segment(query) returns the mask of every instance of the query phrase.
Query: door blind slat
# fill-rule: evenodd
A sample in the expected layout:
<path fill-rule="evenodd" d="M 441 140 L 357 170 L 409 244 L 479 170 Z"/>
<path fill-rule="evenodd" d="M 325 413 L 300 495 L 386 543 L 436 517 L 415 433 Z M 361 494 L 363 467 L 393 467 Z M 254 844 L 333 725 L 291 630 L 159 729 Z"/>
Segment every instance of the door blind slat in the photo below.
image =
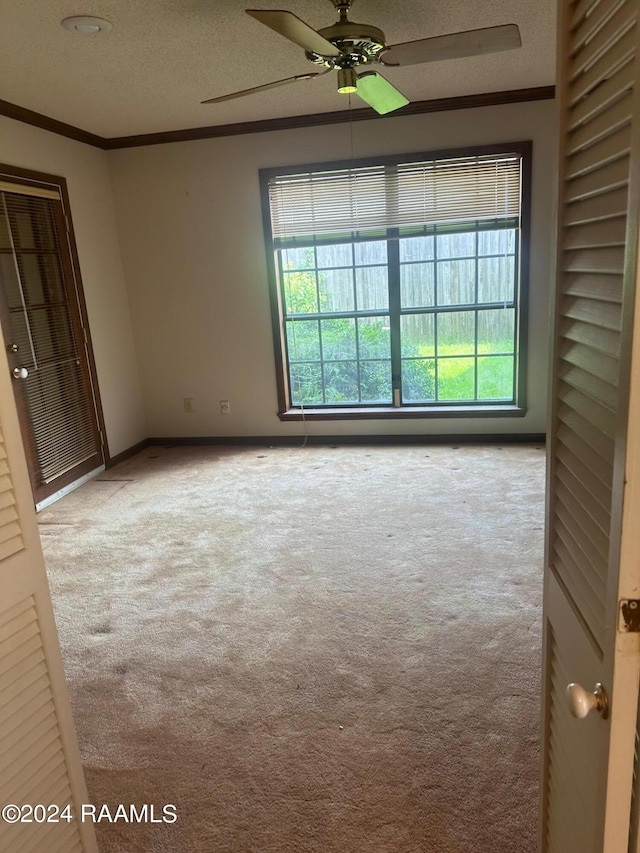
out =
<path fill-rule="evenodd" d="M 572 56 L 572 72 L 569 79 L 572 80 L 588 71 L 590 67 L 603 57 L 616 56 L 623 52 L 620 47 L 620 43 L 626 34 L 630 32 L 635 26 L 635 17 L 633 4 L 625 2 L 616 4 L 606 4 L 613 14 L 607 14 L 602 26 L 598 27 L 587 41 L 574 38 L 571 46 Z"/>
<path fill-rule="evenodd" d="M 592 550 L 581 534 L 581 530 L 576 520 L 572 517 L 568 508 L 559 500 L 557 506 L 556 540 L 555 547 L 559 551 L 561 542 L 570 561 L 575 568 L 579 582 L 579 592 L 588 600 L 593 611 L 598 615 L 600 621 L 603 625 L 606 600 L 606 584 L 604 578 L 606 574 L 606 560 Z"/>
<path fill-rule="evenodd" d="M 600 491 L 606 494 L 611 487 L 610 466 L 581 439 L 578 435 L 563 424 L 558 427 L 557 434 L 559 443 L 566 448 L 590 470 L 592 477 L 592 485 Z"/>
<path fill-rule="evenodd" d="M 613 304 L 605 304 L 584 298 L 566 296 L 563 302 L 563 312 L 566 317 L 615 331 L 619 331 L 621 324 L 621 309 L 619 305 Z"/>
<path fill-rule="evenodd" d="M 560 361 L 558 375 L 566 384 L 589 397 L 602 407 L 613 413 L 617 403 L 618 393 L 616 388 L 598 378 L 581 367 Z"/>
<path fill-rule="evenodd" d="M 574 103 L 578 102 L 585 94 L 592 91 L 615 72 L 622 64 L 635 55 L 635 32 L 632 27 L 620 37 L 615 45 L 616 51 L 611 54 L 603 54 L 581 74 L 576 76 L 573 80 L 568 82 L 567 89 L 567 95 L 569 100 Z M 570 107 L 568 111 L 570 117 Z"/>
<path fill-rule="evenodd" d="M 560 335 L 562 339 L 582 344 L 596 354 L 600 353 L 611 358 L 618 358 L 620 346 L 620 336 L 619 332 L 601 328 L 568 318 L 560 318 Z"/>
<path fill-rule="evenodd" d="M 570 43 L 570 54 L 574 73 L 579 73 L 583 70 L 585 65 L 593 61 L 594 56 L 598 56 L 605 52 L 610 54 L 619 34 L 626 31 L 634 22 L 633 9 L 628 0 L 614 0 L 614 2 L 602 4 L 577 27 L 572 31 Z"/>
<path fill-rule="evenodd" d="M 615 301 L 621 301 L 621 281 L 611 283 L 609 276 L 621 276 L 624 262 L 624 247 L 617 248 L 592 248 L 564 252 L 563 265 L 566 273 L 584 273 L 581 280 L 589 283 L 584 289 L 587 295 L 594 293 L 594 298 L 609 300 L 609 291 L 614 290 Z M 574 285 L 573 290 L 578 290 L 575 286 L 577 276 L 567 279 L 567 285 Z M 608 277 L 599 282 L 595 277 L 588 278 L 589 274 L 596 274 Z M 565 285 L 564 292 L 569 294 L 570 288 Z"/>
<path fill-rule="evenodd" d="M 569 5 L 572 7 L 570 20 L 568 26 L 568 30 L 573 35 L 583 23 L 587 19 L 596 12 L 602 0 L 576 0 Z"/>
<path fill-rule="evenodd" d="M 607 510 L 596 500 L 588 490 L 576 477 L 568 468 L 561 464 L 556 467 L 556 476 L 558 480 L 571 494 L 575 496 L 594 523 L 605 535 L 608 535 L 610 520 L 610 515 Z"/>
<path fill-rule="evenodd" d="M 570 28 L 570 55 L 574 64 L 577 52 L 587 43 L 591 41 L 614 16 L 626 4 L 627 0 L 612 0 L 612 2 L 595 4 L 589 11 L 589 13 L 585 15 Z"/>
<path fill-rule="evenodd" d="M 592 397 L 583 393 L 579 388 L 560 383 L 559 402 L 576 411 L 589 423 L 599 430 L 608 438 L 613 440 L 615 436 L 615 418 L 611 410 Z"/>
<path fill-rule="evenodd" d="M 633 106 L 632 92 L 625 95 L 605 110 L 600 113 L 592 120 L 579 126 L 569 134 L 568 143 L 569 152 L 581 150 L 594 145 L 612 135 L 622 128 L 630 123 Z"/>
<path fill-rule="evenodd" d="M 617 218 L 625 215 L 628 192 L 625 187 L 612 190 L 606 194 L 573 202 L 567 205 L 564 214 L 564 221 L 566 225 L 597 222 L 612 218 Z"/>
<path fill-rule="evenodd" d="M 596 478 L 587 466 L 570 451 L 566 446 L 560 443 L 558 447 L 557 454 L 558 458 L 575 478 L 592 496 L 595 501 L 608 513 L 610 512 L 610 506 L 611 492 L 602 485 L 601 481 Z"/>
<path fill-rule="evenodd" d="M 556 488 L 558 497 L 563 506 L 567 508 L 571 516 L 576 522 L 579 528 L 579 534 L 597 551 L 599 560 L 607 563 L 609 544 L 607 535 L 595 525 L 583 505 L 559 482 Z"/>
<path fill-rule="evenodd" d="M 572 181 L 576 178 L 602 168 L 615 160 L 625 157 L 629 157 L 631 148 L 631 124 L 625 124 L 616 131 L 606 136 L 594 145 L 574 153 L 566 158 L 567 181 Z"/>
<path fill-rule="evenodd" d="M 608 437 L 574 410 L 560 404 L 557 415 L 558 420 L 567 426 L 567 427 L 595 450 L 603 460 L 606 465 L 610 468 L 613 463 L 614 453 L 614 443 L 612 439 Z"/>
<path fill-rule="evenodd" d="M 590 198 L 599 195 L 610 192 L 621 187 L 626 187 L 628 183 L 629 171 L 629 165 L 627 157 L 621 157 L 591 170 L 582 175 L 573 178 L 567 181 L 565 200 L 569 203 Z"/>
<path fill-rule="evenodd" d="M 624 246 L 626 223 L 626 218 L 621 216 L 616 218 L 590 223 L 570 226 L 565 229 L 564 236 L 564 250 L 600 247 Z"/>
<path fill-rule="evenodd" d="M 635 76 L 634 53 L 628 53 L 622 60 L 614 72 L 609 74 L 606 78 L 586 92 L 581 95 L 576 94 L 578 98 L 570 112 L 570 128 L 572 129 L 578 125 L 587 122 L 604 110 L 609 108 L 627 92 L 631 90 Z"/>

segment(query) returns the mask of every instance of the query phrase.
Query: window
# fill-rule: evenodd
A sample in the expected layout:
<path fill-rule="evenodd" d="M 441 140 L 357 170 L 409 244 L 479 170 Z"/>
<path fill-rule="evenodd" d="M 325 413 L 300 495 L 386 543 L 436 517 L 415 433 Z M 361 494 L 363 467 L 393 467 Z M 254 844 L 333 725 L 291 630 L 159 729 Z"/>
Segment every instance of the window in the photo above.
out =
<path fill-rule="evenodd" d="M 314 416 L 332 417 L 459 414 L 524 414 L 526 223 L 530 143 L 520 143 L 477 151 L 457 152 L 283 170 L 264 170 L 261 174 L 264 195 L 281 417 Z"/>

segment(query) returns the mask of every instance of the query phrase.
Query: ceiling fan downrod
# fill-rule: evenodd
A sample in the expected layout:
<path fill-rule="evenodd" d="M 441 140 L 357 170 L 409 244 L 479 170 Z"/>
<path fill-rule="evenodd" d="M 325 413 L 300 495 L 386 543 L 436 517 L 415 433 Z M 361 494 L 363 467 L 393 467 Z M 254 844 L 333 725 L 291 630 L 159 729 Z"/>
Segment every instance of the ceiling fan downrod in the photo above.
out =
<path fill-rule="evenodd" d="M 353 1 L 354 0 L 330 0 L 336 9 L 339 13 L 340 19 L 339 17 L 340 22 L 347 21 L 348 13 Z"/>

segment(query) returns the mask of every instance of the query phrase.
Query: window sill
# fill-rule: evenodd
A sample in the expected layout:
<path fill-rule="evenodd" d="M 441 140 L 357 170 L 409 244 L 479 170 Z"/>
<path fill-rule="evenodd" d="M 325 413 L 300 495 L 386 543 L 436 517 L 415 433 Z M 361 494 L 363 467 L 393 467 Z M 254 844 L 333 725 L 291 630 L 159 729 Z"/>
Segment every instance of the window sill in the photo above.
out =
<path fill-rule="evenodd" d="M 428 407 L 367 407 L 305 408 L 303 412 L 297 407 L 278 413 L 279 419 L 284 422 L 291 421 L 354 420 L 376 420 L 422 418 L 476 418 L 525 417 L 527 409 L 514 405 L 502 406 L 450 406 Z"/>

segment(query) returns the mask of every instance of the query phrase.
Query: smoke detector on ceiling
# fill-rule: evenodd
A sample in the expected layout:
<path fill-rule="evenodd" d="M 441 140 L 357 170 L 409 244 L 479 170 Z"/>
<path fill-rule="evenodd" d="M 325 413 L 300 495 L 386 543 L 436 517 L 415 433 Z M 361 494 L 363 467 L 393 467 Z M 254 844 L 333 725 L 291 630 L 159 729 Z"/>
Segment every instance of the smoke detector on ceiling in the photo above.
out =
<path fill-rule="evenodd" d="M 108 31 L 112 29 L 112 24 L 104 19 L 92 16 L 70 16 L 61 21 L 61 25 L 70 31 L 83 35 L 92 35 Z"/>

